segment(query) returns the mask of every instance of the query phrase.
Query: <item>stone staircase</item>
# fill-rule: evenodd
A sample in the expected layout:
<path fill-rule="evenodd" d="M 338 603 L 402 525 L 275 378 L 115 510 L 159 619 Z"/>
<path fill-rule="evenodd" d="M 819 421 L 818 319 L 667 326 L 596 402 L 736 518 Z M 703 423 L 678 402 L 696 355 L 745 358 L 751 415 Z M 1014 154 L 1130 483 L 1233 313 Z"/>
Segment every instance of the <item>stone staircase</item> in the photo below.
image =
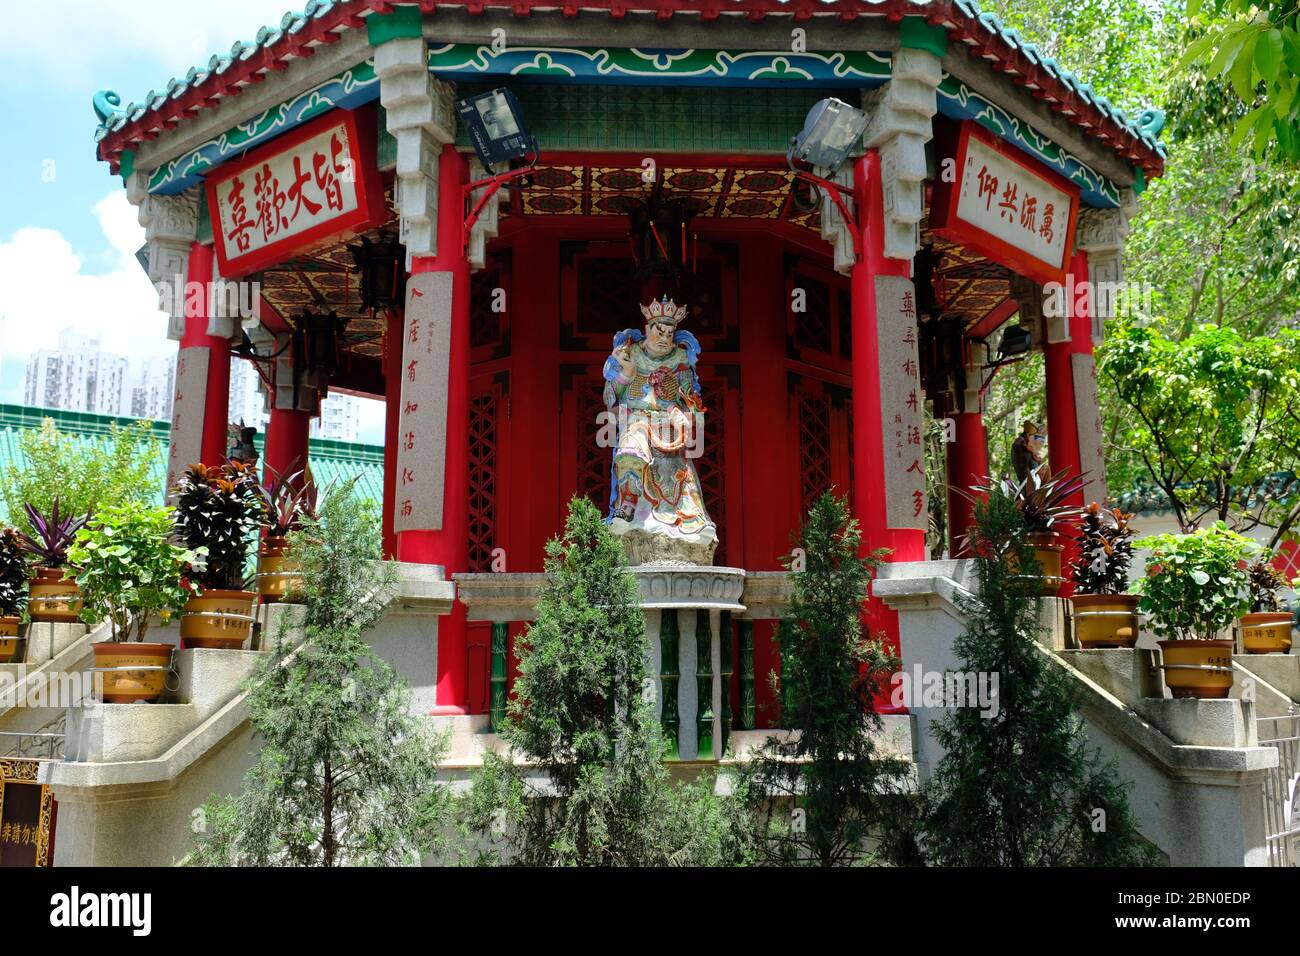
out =
<path fill-rule="evenodd" d="M 1172 865 L 1216 866 L 1266 865 L 1278 861 L 1269 844 L 1276 831 L 1265 820 L 1271 805 L 1266 794 L 1279 768 L 1279 749 L 1261 744 L 1256 717 L 1286 713 L 1291 693 L 1300 687 L 1300 673 L 1294 660 L 1237 659 L 1237 697 L 1224 700 L 1177 700 L 1167 697 L 1155 667 L 1153 638 L 1145 633 L 1135 649 L 1080 650 L 1071 646 L 1069 603 L 1055 598 L 1040 600 L 1040 644 L 1043 655 L 1075 680 L 1089 742 L 1116 762 L 1120 776 L 1134 785 L 1129 799 L 1142 832 Z M 899 613 L 902 666 L 940 672 L 958 669 L 951 645 L 966 625 L 959 603 L 974 591 L 973 565 L 963 561 L 886 564 L 873 592 Z M 944 708 L 913 707 L 915 759 L 924 780 L 943 755 L 929 730 L 944 715 Z"/>

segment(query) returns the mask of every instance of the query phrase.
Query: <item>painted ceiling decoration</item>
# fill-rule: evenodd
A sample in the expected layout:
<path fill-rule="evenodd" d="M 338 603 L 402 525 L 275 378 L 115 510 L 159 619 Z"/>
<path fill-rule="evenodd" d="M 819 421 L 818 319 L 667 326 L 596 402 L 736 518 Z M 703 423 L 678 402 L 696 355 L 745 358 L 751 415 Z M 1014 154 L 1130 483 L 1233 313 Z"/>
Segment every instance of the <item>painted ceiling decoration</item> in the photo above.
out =
<path fill-rule="evenodd" d="M 293 321 L 305 311 L 336 312 L 347 321 L 345 338 L 347 351 L 370 358 L 381 356 L 384 319 L 361 306 L 359 280 L 348 245 L 355 242 L 352 238 L 297 257 L 261 274 L 263 299 L 281 316 Z M 785 222 L 818 233 L 819 213 L 800 213 L 790 202 L 791 172 L 781 168 L 673 165 L 661 167 L 662 194 L 671 198 L 684 197 L 696 205 L 696 216 L 702 219 L 752 219 Z M 523 189 L 511 190 L 509 206 L 503 206 L 502 216 L 588 216 L 624 218 L 630 205 L 649 196 L 652 188 L 642 182 L 640 166 L 609 164 L 540 166 Z M 946 316 L 960 316 L 967 327 L 973 326 L 1004 302 L 1011 293 L 1009 270 L 961 247 L 933 235 L 923 221 L 920 241 L 936 251 L 933 279 L 937 300 Z M 398 229 L 389 191 L 390 223 L 365 235 L 373 240 Z"/>
<path fill-rule="evenodd" d="M 1132 119 L 1012 29 L 1004 28 L 997 16 L 982 11 L 975 0 L 422 0 L 417 4 L 380 0 L 310 0 L 301 13 L 287 13 L 276 27 L 262 27 L 253 43 L 237 43 L 228 55 L 217 55 L 138 103 L 123 104 L 118 95 L 106 90 L 95 97 L 99 154 L 116 173 L 133 163 L 132 148 L 252 85 L 296 59 L 312 55 L 317 47 L 336 41 L 343 31 L 367 25 L 370 17 L 389 14 L 401 6 L 434 16 L 439 9 L 463 8 L 473 16 L 497 10 L 525 17 L 533 12 L 559 12 L 566 17 L 604 13 L 616 21 L 635 14 L 652 14 L 661 21 L 685 16 L 703 22 L 760 21 L 772 16 L 796 23 L 831 17 L 848 28 L 858 18 L 882 18 L 893 23 L 909 16 L 943 28 L 949 42 L 958 42 L 1076 125 L 1142 169 L 1148 179 L 1162 172 L 1165 149 L 1157 140 L 1164 118 L 1152 109 Z M 714 65 L 704 67 L 740 77 L 748 67 L 742 56 L 666 50 L 651 60 L 631 51 L 592 60 L 579 51 L 565 51 L 587 61 L 587 69 L 633 70 L 633 79 L 646 80 L 638 71 L 677 64 L 677 57 L 712 56 Z M 757 67 L 761 79 L 777 82 L 776 73 L 792 76 L 816 64 L 790 56 Z M 554 58 L 515 66 L 550 71 L 577 67 Z"/>

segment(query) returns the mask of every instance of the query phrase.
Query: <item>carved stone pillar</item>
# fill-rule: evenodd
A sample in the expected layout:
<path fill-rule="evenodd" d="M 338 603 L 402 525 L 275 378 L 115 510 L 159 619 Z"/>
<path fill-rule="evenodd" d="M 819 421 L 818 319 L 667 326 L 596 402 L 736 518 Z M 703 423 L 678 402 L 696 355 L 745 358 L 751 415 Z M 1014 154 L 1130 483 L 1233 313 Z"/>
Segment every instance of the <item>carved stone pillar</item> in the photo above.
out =
<path fill-rule="evenodd" d="M 924 183 L 927 172 L 925 145 L 933 136 L 932 120 L 937 110 L 937 88 L 942 78 L 941 59 L 930 51 L 904 46 L 893 56 L 892 77 L 886 84 L 863 95 L 863 106 L 870 118 L 864 135 L 866 147 L 879 151 L 880 158 L 884 211 L 884 255 L 889 258 L 912 260 L 919 243 L 919 223 L 924 213 Z"/>
<path fill-rule="evenodd" d="M 196 239 L 201 188 L 197 186 L 175 195 L 150 195 L 146 187 L 146 174 L 136 171 L 127 181 L 127 198 L 138 210 L 138 222 L 145 228 L 149 279 L 159 291 L 161 308 L 169 313 L 167 336 L 178 342 L 185 333 L 185 308 L 190 249 Z"/>
<path fill-rule="evenodd" d="M 1076 248 L 1087 254 L 1092 303 L 1091 341 L 1099 345 L 1104 339 L 1104 321 L 1114 317 L 1117 300 L 1123 281 L 1123 267 L 1122 260 L 1124 239 L 1129 231 L 1128 221 L 1136 211 L 1137 201 L 1132 189 L 1128 189 L 1122 194 L 1120 207 L 1112 209 L 1083 208 L 1080 212 L 1076 232 Z"/>
<path fill-rule="evenodd" d="M 428 69 L 428 46 L 421 36 L 395 38 L 377 46 L 375 53 L 375 70 L 380 79 L 380 101 L 387 113 L 387 128 L 397 141 L 397 206 L 400 218 L 400 235 L 410 257 L 430 257 L 438 254 L 439 162 L 443 145 L 454 142 L 455 136 L 454 87 L 433 78 Z"/>

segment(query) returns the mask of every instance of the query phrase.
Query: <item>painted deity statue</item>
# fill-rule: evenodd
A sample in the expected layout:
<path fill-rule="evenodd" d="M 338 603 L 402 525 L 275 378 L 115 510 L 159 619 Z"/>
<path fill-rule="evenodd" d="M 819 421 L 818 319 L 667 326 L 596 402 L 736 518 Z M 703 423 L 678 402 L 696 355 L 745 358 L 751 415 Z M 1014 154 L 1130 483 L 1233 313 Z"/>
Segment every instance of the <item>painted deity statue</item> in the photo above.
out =
<path fill-rule="evenodd" d="M 704 413 L 696 367 L 701 348 L 692 333 L 678 328 L 688 310 L 665 298 L 640 307 L 646 322 L 645 332 L 630 328 L 615 334 L 612 353 L 604 365 L 605 403 L 616 426 L 609 522 L 612 533 L 620 537 L 632 564 L 669 563 L 711 565 L 717 544 L 716 526 L 707 513 L 694 461 L 704 448 Z"/>

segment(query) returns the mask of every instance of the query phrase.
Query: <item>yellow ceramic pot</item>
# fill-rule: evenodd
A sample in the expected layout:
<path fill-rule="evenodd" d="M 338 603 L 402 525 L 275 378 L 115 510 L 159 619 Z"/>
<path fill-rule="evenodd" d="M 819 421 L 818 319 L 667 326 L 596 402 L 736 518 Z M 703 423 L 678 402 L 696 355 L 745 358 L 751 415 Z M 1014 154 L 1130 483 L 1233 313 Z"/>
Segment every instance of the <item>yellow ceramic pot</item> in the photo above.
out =
<path fill-rule="evenodd" d="M 1060 536 L 1054 533 L 1035 532 L 1028 535 L 1026 540 L 1033 553 L 1038 566 L 1037 574 L 1033 575 L 1034 591 L 1040 596 L 1055 596 L 1064 582 L 1062 574 L 1062 554 L 1064 547 L 1060 542 Z M 1009 563 L 1009 569 L 1014 575 L 1017 571 L 1013 554 Z"/>
<path fill-rule="evenodd" d="M 36 622 L 71 623 L 78 621 L 83 605 L 78 585 L 71 578 L 65 578 L 65 569 L 42 567 L 37 569 L 35 578 L 29 583 L 29 611 L 31 619 Z"/>
<path fill-rule="evenodd" d="M 252 606 L 257 596 L 254 592 L 218 590 L 207 590 L 187 601 L 181 618 L 180 631 L 184 647 L 195 648 L 242 649 L 249 638 L 253 622 Z"/>
<path fill-rule="evenodd" d="M 1159 642 L 1166 685 L 1174 698 L 1224 699 L 1228 697 L 1233 683 L 1232 657 L 1234 649 L 1233 640 L 1167 640 Z"/>
<path fill-rule="evenodd" d="M 1261 612 L 1243 615 L 1240 621 L 1243 638 L 1243 646 L 1246 653 L 1260 654 L 1267 653 L 1287 653 L 1292 645 L 1293 616 L 1286 612 Z"/>
<path fill-rule="evenodd" d="M 301 563 L 292 558 L 288 541 L 283 537 L 267 537 L 263 543 L 259 556 L 257 578 L 259 595 L 263 603 L 274 603 L 293 599 L 303 592 L 303 580 Z"/>
<path fill-rule="evenodd" d="M 158 643 L 120 643 L 102 642 L 93 645 L 97 682 L 97 697 L 106 703 L 123 703 L 154 702 L 162 695 L 171 662 L 173 645 Z"/>
<path fill-rule="evenodd" d="M 1084 595 L 1076 594 L 1072 597 L 1074 628 L 1075 636 L 1081 648 L 1132 648 L 1138 639 L 1138 626 L 1137 607 L 1140 597 L 1133 595 Z"/>
<path fill-rule="evenodd" d="M 7 617 L 0 617 L 0 664 L 12 662 L 17 652 L 19 642 L 18 631 L 21 621 L 16 615 Z"/>

